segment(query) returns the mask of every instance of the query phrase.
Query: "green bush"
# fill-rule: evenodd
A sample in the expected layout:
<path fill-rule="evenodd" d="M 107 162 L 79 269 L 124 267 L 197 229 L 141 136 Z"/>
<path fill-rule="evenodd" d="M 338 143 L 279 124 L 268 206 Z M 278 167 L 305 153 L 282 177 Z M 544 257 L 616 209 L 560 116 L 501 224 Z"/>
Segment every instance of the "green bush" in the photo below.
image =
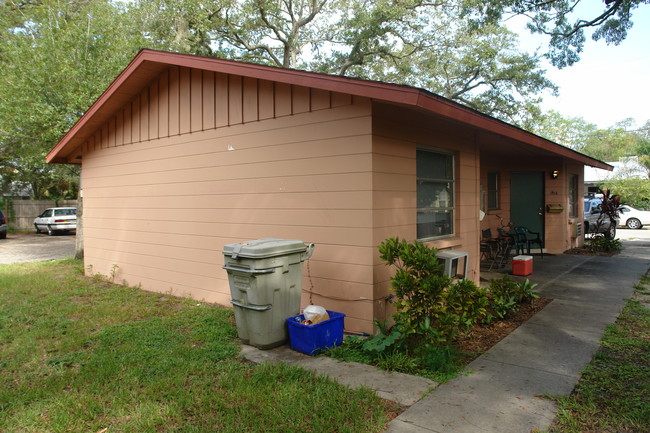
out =
<path fill-rule="evenodd" d="M 641 210 L 650 210 L 650 179 L 614 179 L 606 181 L 603 186 L 603 189 L 608 188 L 617 191 L 621 197 L 621 202 Z"/>
<path fill-rule="evenodd" d="M 621 241 L 618 239 L 607 239 L 604 235 L 600 234 L 596 234 L 591 238 L 586 240 L 587 246 L 590 249 L 595 252 L 610 252 L 621 251 L 623 248 Z"/>
<path fill-rule="evenodd" d="M 394 303 L 395 311 L 393 318 L 401 338 L 436 345 L 450 343 L 457 334 L 466 330 L 483 317 L 486 312 L 487 298 L 486 291 L 478 287 L 469 280 L 462 280 L 455 283 L 449 278 L 443 275 L 443 268 L 436 256 L 436 250 L 418 241 L 410 243 L 395 237 L 382 242 L 379 249 L 381 259 L 397 268 L 394 276 L 391 280 L 396 299 Z"/>
<path fill-rule="evenodd" d="M 491 279 L 488 291 L 488 299 L 487 314 L 484 321 L 488 323 L 495 319 L 503 319 L 518 310 L 520 304 L 526 302 L 530 302 L 539 296 L 533 290 L 537 284 L 531 283 L 528 279 L 521 283 L 510 279 L 506 274 L 500 279 Z"/>

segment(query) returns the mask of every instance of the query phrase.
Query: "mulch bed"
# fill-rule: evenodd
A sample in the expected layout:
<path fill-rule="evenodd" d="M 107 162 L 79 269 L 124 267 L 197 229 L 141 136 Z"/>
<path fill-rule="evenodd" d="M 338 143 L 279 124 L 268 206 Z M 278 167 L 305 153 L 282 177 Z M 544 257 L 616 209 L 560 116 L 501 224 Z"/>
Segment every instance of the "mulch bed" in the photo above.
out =
<path fill-rule="evenodd" d="M 582 255 L 603 256 L 612 256 L 617 254 L 621 251 L 594 251 L 588 248 L 573 248 L 565 251 L 564 250 L 564 254 L 577 255 Z"/>
<path fill-rule="evenodd" d="M 475 326 L 462 336 L 456 339 L 455 344 L 460 350 L 466 354 L 464 360 L 468 363 L 484 353 L 541 310 L 553 300 L 549 298 L 538 298 L 529 304 L 524 304 L 520 306 L 519 310 L 503 320 L 495 321 L 488 325 L 482 326 Z"/>

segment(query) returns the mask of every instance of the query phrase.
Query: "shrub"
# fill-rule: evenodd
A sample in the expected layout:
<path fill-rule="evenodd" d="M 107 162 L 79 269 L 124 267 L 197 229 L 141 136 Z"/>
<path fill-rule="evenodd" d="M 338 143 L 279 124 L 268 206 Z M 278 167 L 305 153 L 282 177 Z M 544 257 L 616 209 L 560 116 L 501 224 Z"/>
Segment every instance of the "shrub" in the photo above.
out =
<path fill-rule="evenodd" d="M 416 340 L 435 345 L 451 342 L 458 333 L 466 330 L 485 315 L 487 302 L 486 292 L 468 280 L 462 280 L 454 284 L 451 279 L 443 275 L 443 267 L 436 258 L 436 250 L 429 247 L 418 241 L 410 243 L 395 237 L 385 240 L 379 247 L 381 259 L 397 268 L 394 276 L 391 280 L 396 299 L 394 303 L 395 311 L 393 318 L 400 333 L 400 338 Z"/>
<path fill-rule="evenodd" d="M 600 234 L 596 234 L 591 238 L 587 240 L 588 248 L 595 252 L 608 252 L 621 251 L 623 248 L 621 241 L 618 239 L 607 239 L 604 235 Z"/>
<path fill-rule="evenodd" d="M 490 284 L 488 297 L 489 301 L 487 309 L 488 311 L 485 322 L 490 323 L 494 318 L 503 319 L 512 313 L 518 310 L 520 304 L 524 302 L 530 302 L 539 296 L 532 290 L 538 285 L 531 283 L 528 279 L 522 283 L 512 280 L 506 274 L 500 279 L 491 279 Z"/>

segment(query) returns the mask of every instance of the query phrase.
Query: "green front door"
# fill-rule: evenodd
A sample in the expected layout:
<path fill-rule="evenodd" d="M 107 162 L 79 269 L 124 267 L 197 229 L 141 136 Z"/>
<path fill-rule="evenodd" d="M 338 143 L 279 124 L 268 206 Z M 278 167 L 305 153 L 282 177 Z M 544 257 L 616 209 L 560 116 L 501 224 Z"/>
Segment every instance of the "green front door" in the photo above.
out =
<path fill-rule="evenodd" d="M 510 176 L 510 189 L 511 207 L 510 220 L 517 226 L 527 227 L 530 231 L 540 233 L 540 237 L 544 239 L 544 172 L 513 172 Z"/>

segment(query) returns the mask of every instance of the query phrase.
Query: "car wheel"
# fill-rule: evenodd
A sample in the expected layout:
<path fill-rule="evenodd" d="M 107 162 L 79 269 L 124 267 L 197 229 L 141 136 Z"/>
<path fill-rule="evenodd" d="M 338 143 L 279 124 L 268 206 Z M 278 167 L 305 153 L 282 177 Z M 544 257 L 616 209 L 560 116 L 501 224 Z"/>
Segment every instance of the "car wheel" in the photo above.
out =
<path fill-rule="evenodd" d="M 629 229 L 640 229 L 642 226 L 641 221 L 636 218 L 631 218 L 627 220 L 626 225 Z"/>
<path fill-rule="evenodd" d="M 615 239 L 616 233 L 616 228 L 614 224 L 610 224 L 610 226 L 608 230 L 606 231 L 605 236 L 606 238 L 611 240 Z"/>
<path fill-rule="evenodd" d="M 49 224 L 47 227 L 47 233 L 50 237 L 51 236 L 55 233 L 54 232 Z"/>
<path fill-rule="evenodd" d="M 7 235 L 6 231 L 1 233 L 0 234 L 0 239 L 6 239 Z"/>
<path fill-rule="evenodd" d="M 37 225 L 35 223 L 34 225 L 36 233 L 36 234 L 40 234 L 41 232 Z"/>

